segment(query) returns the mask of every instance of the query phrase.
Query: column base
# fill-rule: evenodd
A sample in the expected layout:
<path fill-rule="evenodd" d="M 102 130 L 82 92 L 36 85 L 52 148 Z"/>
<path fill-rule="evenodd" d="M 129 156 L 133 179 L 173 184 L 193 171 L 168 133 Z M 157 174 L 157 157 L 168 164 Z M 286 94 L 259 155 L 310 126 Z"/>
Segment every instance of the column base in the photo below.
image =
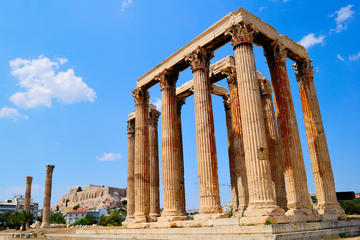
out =
<path fill-rule="evenodd" d="M 122 223 L 122 225 L 127 226 L 127 225 L 135 222 L 135 219 L 132 215 L 131 217 L 126 217 L 125 221 Z"/>
<path fill-rule="evenodd" d="M 161 217 L 157 218 L 157 222 L 168 222 L 181 221 L 188 220 L 188 217 L 187 216 L 183 216 L 179 215 L 177 216 L 159 216 Z"/>
<path fill-rule="evenodd" d="M 341 207 L 339 203 L 335 202 L 337 203 L 319 203 L 317 207 L 317 209 L 320 215 L 321 221 L 341 220 L 345 220 L 347 217 L 344 211 Z"/>
<path fill-rule="evenodd" d="M 156 213 L 150 213 L 149 216 L 151 222 L 156 222 L 157 220 L 160 216 L 160 214 Z"/>
<path fill-rule="evenodd" d="M 149 217 L 144 214 L 137 214 L 133 217 L 135 217 L 133 223 L 143 223 L 148 222 Z"/>
<path fill-rule="evenodd" d="M 40 227 L 41 228 L 50 228 L 50 224 L 46 223 L 42 223 Z"/>
<path fill-rule="evenodd" d="M 265 206 L 257 207 L 259 206 L 253 207 L 249 206 L 245 212 L 244 217 L 240 219 L 240 224 L 247 225 L 267 224 L 288 223 L 289 221 L 288 217 L 285 215 L 285 211 L 279 207 L 275 205 L 271 205 L 269 206 Z"/>
<path fill-rule="evenodd" d="M 300 209 L 291 209 L 286 212 L 286 216 L 288 216 L 289 220 L 289 222 L 313 222 L 320 221 L 320 217 L 316 209 L 313 209 L 304 208 Z"/>
<path fill-rule="evenodd" d="M 196 220 L 205 221 L 211 219 L 216 219 L 227 218 L 228 216 L 228 214 L 226 213 L 200 213 L 195 215 L 194 215 L 193 219 Z"/>
<path fill-rule="evenodd" d="M 233 214 L 234 217 L 239 217 L 239 218 L 244 216 L 245 210 L 246 212 L 247 207 L 241 207 L 237 209 Z"/>

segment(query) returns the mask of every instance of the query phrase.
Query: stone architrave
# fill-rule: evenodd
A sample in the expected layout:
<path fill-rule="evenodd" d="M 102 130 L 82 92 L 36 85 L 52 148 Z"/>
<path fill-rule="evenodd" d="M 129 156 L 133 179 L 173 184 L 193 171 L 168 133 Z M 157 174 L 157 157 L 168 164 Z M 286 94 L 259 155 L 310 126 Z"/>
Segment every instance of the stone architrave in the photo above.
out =
<path fill-rule="evenodd" d="M 227 77 L 227 81 L 229 89 L 229 101 L 232 135 L 230 144 L 233 152 L 234 163 L 235 173 L 235 180 L 237 196 L 237 200 L 238 204 L 237 207 L 236 216 L 243 216 L 244 213 L 248 205 L 249 199 L 248 186 L 246 173 L 245 156 L 243 140 L 243 136 L 241 122 L 241 117 L 239 101 L 238 84 L 237 85 L 236 70 L 234 69 L 229 69 L 226 73 Z"/>
<path fill-rule="evenodd" d="M 195 119 L 197 154 L 197 163 L 199 182 L 199 186 L 200 204 L 199 215 L 195 216 L 197 218 L 211 218 L 218 217 L 222 214 L 222 209 L 220 204 L 219 185 L 218 181 L 217 164 L 216 148 L 214 132 L 214 123 L 211 96 L 211 87 L 209 79 L 209 63 L 214 54 L 199 46 L 195 51 L 188 55 L 186 59 L 190 64 L 193 74 L 194 90 Z"/>
<path fill-rule="evenodd" d="M 161 117 L 162 129 L 162 172 L 163 194 L 163 206 L 164 208 L 158 221 L 167 221 L 184 220 L 187 218 L 182 214 L 181 199 L 181 173 L 181 158 L 180 151 L 179 134 L 177 110 L 176 83 L 178 76 L 178 72 L 174 72 L 166 70 L 161 74 L 159 75 L 161 94 L 162 113 Z"/>
<path fill-rule="evenodd" d="M 149 113 L 148 109 L 149 105 L 149 95 L 148 90 L 142 88 L 138 88 L 132 91 L 135 102 L 135 152 L 134 171 L 134 175 L 135 207 L 135 211 L 134 215 L 135 219 L 135 223 L 140 223 L 149 221 L 150 201 L 150 188 L 149 183 L 150 179 L 149 174 L 149 169 L 150 165 L 149 158 L 149 144 L 148 121 L 148 117 Z"/>
<path fill-rule="evenodd" d="M 264 53 L 266 57 L 270 72 L 274 95 L 278 127 L 284 159 L 285 175 L 287 198 L 287 204 L 288 210 L 286 214 L 291 222 L 308 221 L 314 221 L 318 220 L 318 215 L 312 209 L 310 203 L 305 168 L 298 129 L 295 111 L 287 72 L 286 63 L 287 56 L 286 49 L 279 43 L 275 42 L 264 47 Z"/>
<path fill-rule="evenodd" d="M 160 212 L 159 179 L 159 165 L 158 142 L 158 120 L 161 113 L 155 109 L 157 108 L 153 105 L 150 105 L 149 114 L 149 144 L 150 166 L 150 211 L 149 215 L 152 221 L 156 221 L 156 219 L 160 216 Z"/>
<path fill-rule="evenodd" d="M 335 184 L 330 159 L 326 138 L 323 125 L 317 96 L 314 83 L 313 68 L 311 65 L 311 60 L 307 59 L 306 60 L 297 62 L 294 66 L 296 76 L 299 86 L 300 95 L 307 139 L 313 175 L 315 183 L 316 194 L 318 201 L 317 209 L 320 215 L 322 220 L 330 220 L 345 219 L 346 217 L 344 211 L 339 204 L 336 197 Z"/>
<path fill-rule="evenodd" d="M 240 221 L 244 225 L 260 224 L 264 224 L 269 221 L 273 223 L 281 223 L 288 222 L 288 218 L 284 215 L 284 210 L 277 206 L 276 203 L 271 181 L 271 170 L 269 158 L 262 104 L 258 84 L 253 48 L 253 36 L 254 32 L 250 25 L 242 23 L 237 25 L 234 25 L 225 33 L 232 36 L 232 43 L 234 51 L 239 98 L 244 145 L 246 167 L 249 192 L 249 202 L 248 207 Z"/>
<path fill-rule="evenodd" d="M 277 205 L 287 211 L 287 203 L 285 186 L 284 171 L 284 161 L 280 141 L 279 139 L 275 113 L 274 108 L 272 97 L 272 91 L 270 81 L 262 76 L 260 72 L 258 72 L 258 76 L 260 91 L 262 102 L 263 107 L 265 124 L 269 154 L 272 178 L 272 182 L 276 200 Z"/>
<path fill-rule="evenodd" d="M 46 178 L 45 183 L 44 200 L 43 204 L 42 221 L 41 227 L 44 228 L 49 228 L 50 226 L 49 219 L 50 221 L 50 209 L 51 197 L 52 181 L 53 171 L 55 167 L 54 165 L 46 165 Z"/>
<path fill-rule="evenodd" d="M 179 141 L 180 147 L 179 151 L 180 157 L 180 203 L 181 211 L 182 215 L 187 215 L 186 208 L 185 189 L 184 169 L 184 165 L 183 148 L 182 129 L 181 116 L 181 110 L 184 103 L 185 105 L 185 99 L 177 99 L 177 114 L 178 120 L 177 120 L 179 132 Z"/>
<path fill-rule="evenodd" d="M 24 207 L 24 211 L 28 211 L 29 213 L 30 209 L 31 193 L 31 187 L 33 178 L 31 176 L 27 176 L 26 179 L 26 185 L 25 194 Z"/>
<path fill-rule="evenodd" d="M 134 220 L 135 202 L 134 181 L 134 168 L 135 146 L 135 119 L 133 115 L 131 119 L 130 117 L 127 122 L 128 147 L 128 156 L 127 177 L 127 211 L 126 222 L 130 222 L 130 221 Z M 131 114 L 134 115 L 134 113 Z"/>

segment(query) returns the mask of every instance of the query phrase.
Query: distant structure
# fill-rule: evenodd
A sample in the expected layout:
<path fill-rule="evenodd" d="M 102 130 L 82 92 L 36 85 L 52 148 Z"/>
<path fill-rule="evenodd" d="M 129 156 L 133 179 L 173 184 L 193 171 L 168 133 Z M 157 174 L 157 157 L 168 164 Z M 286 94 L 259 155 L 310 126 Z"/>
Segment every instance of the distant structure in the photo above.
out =
<path fill-rule="evenodd" d="M 127 201 L 126 194 L 126 189 L 122 188 L 108 187 L 98 185 L 94 185 L 90 184 L 82 188 L 80 186 L 72 187 L 69 193 L 61 196 L 60 200 L 57 205 L 52 207 L 54 210 L 58 208 L 61 212 L 65 212 L 73 210 L 73 206 L 74 207 L 78 205 L 82 209 L 88 209 L 104 208 L 108 209 L 113 208 L 120 207 L 125 205 Z"/>
<path fill-rule="evenodd" d="M 25 201 L 25 197 L 22 195 L 17 195 L 12 199 L 7 200 L 4 202 L 0 202 L 0 213 L 8 212 L 17 211 L 19 212 L 24 210 Z M 35 216 L 37 215 L 39 207 L 39 204 L 32 201 L 34 200 L 30 199 L 29 204 L 29 211 Z"/>
<path fill-rule="evenodd" d="M 93 216 L 96 220 L 97 221 L 99 221 L 101 215 L 107 216 L 109 215 L 106 209 L 102 208 L 94 210 L 89 211 L 87 210 L 73 210 L 66 213 L 65 212 L 65 216 L 66 224 L 72 224 L 84 217 L 88 214 Z"/>

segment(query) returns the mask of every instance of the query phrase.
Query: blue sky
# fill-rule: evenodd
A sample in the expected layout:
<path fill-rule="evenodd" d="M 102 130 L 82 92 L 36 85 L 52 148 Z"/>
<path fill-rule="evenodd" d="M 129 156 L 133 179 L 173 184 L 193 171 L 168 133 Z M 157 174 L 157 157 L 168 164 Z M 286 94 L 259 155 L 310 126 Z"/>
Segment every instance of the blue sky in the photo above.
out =
<path fill-rule="evenodd" d="M 0 134 L 1 169 L 0 176 L 0 200 L 4 200 L 16 193 L 24 193 L 25 175 L 33 176 L 33 198 L 42 204 L 45 164 L 55 164 L 52 205 L 56 203 L 62 194 L 68 192 L 70 186 L 96 184 L 118 187 L 126 187 L 127 146 L 126 123 L 128 113 L 135 109 L 131 91 L 137 86 L 135 80 L 228 13 L 243 7 L 277 29 L 279 33 L 284 34 L 307 47 L 315 69 L 315 82 L 330 152 L 337 191 L 360 191 L 359 173 L 360 167 L 359 113 L 360 95 L 358 90 L 360 70 L 360 48 L 358 41 L 360 34 L 360 2 L 355 0 L 313 1 L 278 0 L 250 1 L 223 1 L 213 0 L 199 1 L 177 0 L 170 1 L 118 0 L 97 1 L 93 0 L 30 1 L 18 0 L 0 2 Z M 197 208 L 199 204 L 196 159 L 193 97 L 189 97 L 183 108 L 182 121 L 183 125 L 186 191 L 188 208 Z M 213 102 L 221 197 L 222 204 L 226 204 L 231 198 L 226 136 L 225 114 L 221 97 L 213 96 Z M 309 191 L 314 193 L 314 188 L 297 84 L 289 59 L 288 68 L 307 172 Z M 257 69 L 269 78 L 269 73 L 261 47 L 254 47 Z M 229 44 L 215 52 L 214 62 L 234 52 Z M 180 74 L 178 86 L 193 78 L 188 68 Z M 161 95 L 159 87 L 155 86 L 150 91 L 152 103 L 157 103 Z M 217 83 L 226 87 L 226 81 Z M 161 133 L 161 123 L 159 123 L 159 137 Z"/>

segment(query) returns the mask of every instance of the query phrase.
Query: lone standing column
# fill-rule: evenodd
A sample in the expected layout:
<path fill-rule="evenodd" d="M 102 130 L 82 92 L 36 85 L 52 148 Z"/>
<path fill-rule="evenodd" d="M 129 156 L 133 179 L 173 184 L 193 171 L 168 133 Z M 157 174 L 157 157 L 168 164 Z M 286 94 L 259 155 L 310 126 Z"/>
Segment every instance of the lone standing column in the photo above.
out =
<path fill-rule="evenodd" d="M 267 137 L 267 141 L 269 150 L 269 157 L 270 161 L 272 178 L 272 182 L 277 204 L 278 205 L 285 210 L 287 209 L 287 203 L 285 186 L 284 171 L 284 163 L 282 151 L 278 133 L 273 102 L 272 97 L 272 91 L 270 83 L 268 79 L 262 77 L 258 71 L 258 77 L 261 96 L 264 114 L 265 124 Z"/>
<path fill-rule="evenodd" d="M 217 217 L 222 211 L 220 203 L 219 188 L 217 168 L 217 163 L 216 148 L 214 132 L 214 123 L 211 96 L 211 88 L 209 78 L 209 64 L 213 54 L 205 49 L 200 47 L 199 47 L 187 57 L 187 61 L 190 63 L 193 74 L 194 84 L 195 123 L 196 131 L 197 159 L 197 163 L 199 182 L 200 206 L 198 218 L 210 218 Z"/>
<path fill-rule="evenodd" d="M 135 112 L 131 112 L 133 113 L 129 114 L 129 118 L 127 122 L 128 146 L 128 152 L 127 185 L 127 210 L 126 223 L 130 222 L 135 219 L 134 218 L 135 203 L 134 182 L 134 166 L 135 144 Z"/>
<path fill-rule="evenodd" d="M 184 169 L 184 165 L 183 148 L 182 129 L 181 117 L 181 113 L 182 105 L 185 104 L 185 99 L 178 99 L 177 102 L 177 116 L 178 118 L 177 123 L 178 121 L 179 136 L 180 152 L 179 150 L 180 156 L 180 202 L 181 212 L 183 215 L 187 215 L 186 210 L 185 188 Z"/>
<path fill-rule="evenodd" d="M 249 200 L 248 185 L 246 173 L 245 156 L 243 138 L 242 128 L 241 123 L 241 117 L 239 99 L 238 87 L 235 69 L 229 69 L 227 73 L 227 81 L 229 89 L 229 99 L 231 119 L 232 135 L 232 139 L 233 155 L 235 166 L 234 164 L 236 174 L 235 178 L 237 190 L 238 205 L 236 215 L 242 217 L 248 205 Z"/>
<path fill-rule="evenodd" d="M 322 220 L 328 220 L 345 219 L 346 217 L 344 211 L 339 204 L 336 197 L 335 184 L 330 159 L 327 143 L 321 116 L 320 109 L 315 89 L 313 73 L 313 68 L 311 65 L 311 60 L 307 59 L 295 64 L 294 65 L 296 76 L 299 86 L 303 114 L 308 145 L 313 175 L 315 182 L 315 187 L 318 201 L 317 210 L 319 211 Z"/>
<path fill-rule="evenodd" d="M 158 142 L 158 120 L 161 113 L 155 109 L 157 108 L 153 105 L 150 105 L 149 118 L 149 144 L 150 166 L 150 211 L 149 216 L 154 222 L 160 215 L 160 210 L 159 189 L 159 165 Z"/>
<path fill-rule="evenodd" d="M 176 83 L 178 76 L 178 72 L 174 72 L 166 70 L 159 76 L 160 80 L 161 93 L 162 115 L 161 117 L 162 121 L 162 173 L 164 205 L 164 209 L 158 221 L 166 221 L 185 220 L 186 216 L 182 215 L 181 198 L 181 178 L 180 174 L 181 170 L 181 164 L 178 121 L 177 110 Z"/>
<path fill-rule="evenodd" d="M 262 105 L 256 72 L 256 68 L 253 50 L 253 31 L 249 25 L 241 23 L 230 28 L 227 33 L 232 36 L 232 41 L 235 57 L 236 70 L 242 126 L 243 133 L 247 178 L 249 190 L 249 204 L 243 218 L 239 219 L 241 223 L 246 225 L 257 224 L 264 224 L 268 221 L 275 223 L 282 223 L 288 221 L 283 209 L 276 205 L 275 198 L 271 182 L 271 176 L 270 163 L 269 159 Z"/>
<path fill-rule="evenodd" d="M 53 171 L 55 167 L 54 165 L 46 165 L 46 173 L 45 190 L 44 194 L 43 211 L 42 222 L 41 226 L 42 228 L 46 228 L 50 227 L 49 221 L 50 219 L 50 211 L 51 195 L 52 183 L 52 179 Z"/>
<path fill-rule="evenodd" d="M 304 163 L 296 117 L 290 86 L 286 66 L 287 55 L 286 50 L 281 44 L 276 42 L 264 47 L 264 51 L 270 71 L 277 114 L 277 120 L 279 128 L 279 132 L 284 156 L 285 164 L 286 186 L 287 190 L 288 210 L 285 214 L 291 217 L 288 219 L 293 222 L 306 221 L 314 221 L 318 220 L 318 215 L 312 210 L 309 199 L 309 194 L 307 185 L 307 181 Z"/>
<path fill-rule="evenodd" d="M 33 178 L 31 176 L 27 176 L 26 179 L 26 183 L 25 196 L 24 207 L 24 211 L 26 211 L 30 212 L 30 208 L 31 192 L 31 187 Z"/>
<path fill-rule="evenodd" d="M 134 171 L 135 211 L 134 215 L 135 219 L 135 223 L 147 222 L 149 219 L 150 204 L 149 171 L 150 164 L 149 159 L 149 145 L 148 122 L 148 117 L 149 113 L 148 108 L 149 94 L 147 90 L 142 88 L 136 88 L 133 92 L 135 103 L 135 152 Z"/>

